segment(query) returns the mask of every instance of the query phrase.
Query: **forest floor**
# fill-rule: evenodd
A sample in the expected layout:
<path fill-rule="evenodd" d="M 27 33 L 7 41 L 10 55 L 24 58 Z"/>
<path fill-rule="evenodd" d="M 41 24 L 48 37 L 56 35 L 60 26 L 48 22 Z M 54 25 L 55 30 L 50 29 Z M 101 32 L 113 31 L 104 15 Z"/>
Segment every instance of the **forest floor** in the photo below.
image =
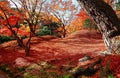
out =
<path fill-rule="evenodd" d="M 60 72 L 64 72 L 61 69 L 68 65 L 72 67 L 73 67 L 77 66 L 78 62 L 78 58 L 79 59 L 87 55 L 92 56 L 90 57 L 98 58 L 98 55 L 99 57 L 101 52 L 105 51 L 105 47 L 101 36 L 100 34 L 94 31 L 83 30 L 79 30 L 81 31 L 78 31 L 65 38 L 61 39 L 60 37 L 59 39 L 54 37 L 49 36 L 37 37 L 33 37 L 31 43 L 31 45 L 30 56 L 26 57 L 23 49 L 17 46 L 16 42 L 14 41 L 7 42 L 0 45 L 0 64 L 6 64 L 12 67 L 16 67 L 29 65 L 35 63 L 33 64 L 38 64 L 42 62 L 44 63 L 48 63 L 53 66 L 56 66 L 56 68 L 54 71 Z M 120 60 L 120 56 L 116 56 L 116 58 L 115 59 L 115 55 L 112 55 L 104 57 L 103 62 L 105 65 L 104 61 L 109 60 L 115 61 Z M 115 72 L 114 75 L 120 74 L 120 61 L 114 63 L 112 68 L 115 68 L 115 64 L 117 67 L 114 71 Z M 42 78 L 41 76 L 40 78 Z M 92 76 L 91 78 L 93 78 Z M 95 78 L 97 78 L 96 76 Z"/>

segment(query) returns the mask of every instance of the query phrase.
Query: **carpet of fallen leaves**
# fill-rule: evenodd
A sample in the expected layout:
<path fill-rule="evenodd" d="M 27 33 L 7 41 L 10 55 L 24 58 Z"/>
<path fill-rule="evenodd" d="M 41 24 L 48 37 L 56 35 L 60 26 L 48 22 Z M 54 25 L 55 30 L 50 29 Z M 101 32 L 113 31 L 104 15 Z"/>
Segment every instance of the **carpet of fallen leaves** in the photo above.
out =
<path fill-rule="evenodd" d="M 97 58 L 101 54 L 98 52 L 106 50 L 105 49 L 105 48 L 102 38 L 100 34 L 94 31 L 80 30 L 63 39 L 49 36 L 37 37 L 33 37 L 31 42 L 31 46 L 30 55 L 31 56 L 25 57 L 24 50 L 22 48 L 18 47 L 16 42 L 14 41 L 7 42 L 0 45 L 0 64 L 7 64 L 11 65 L 11 66 L 15 64 L 15 60 L 18 58 L 23 58 L 27 60 L 28 62 L 32 63 L 36 63 L 42 61 L 46 61 L 51 64 L 59 67 L 65 65 L 71 65 L 76 66 L 78 62 L 78 59 L 82 58 L 83 56 L 90 55 L 92 57 Z M 108 55 L 110 56 L 103 57 L 102 62 L 104 66 L 108 60 L 109 62 L 110 60 L 110 67 L 115 74 L 115 75 L 120 74 L 120 56 L 112 55 Z M 92 76 L 91 78 L 93 78 Z"/>

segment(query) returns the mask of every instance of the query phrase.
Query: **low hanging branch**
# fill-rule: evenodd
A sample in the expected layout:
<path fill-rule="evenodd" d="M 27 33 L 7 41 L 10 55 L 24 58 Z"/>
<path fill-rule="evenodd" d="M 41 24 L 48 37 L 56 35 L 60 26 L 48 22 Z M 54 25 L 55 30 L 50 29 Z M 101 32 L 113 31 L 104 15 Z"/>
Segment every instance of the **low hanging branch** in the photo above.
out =
<path fill-rule="evenodd" d="M 118 18 L 116 14 L 112 8 L 111 6 L 104 2 L 104 0 L 77 0 L 81 6 L 86 12 L 95 22 L 97 24 L 98 28 L 101 32 L 103 36 L 103 39 L 105 43 L 107 50 L 109 50 L 110 53 L 112 49 L 112 47 L 111 38 L 115 38 L 114 37 L 119 35 L 120 33 L 120 23 Z"/>

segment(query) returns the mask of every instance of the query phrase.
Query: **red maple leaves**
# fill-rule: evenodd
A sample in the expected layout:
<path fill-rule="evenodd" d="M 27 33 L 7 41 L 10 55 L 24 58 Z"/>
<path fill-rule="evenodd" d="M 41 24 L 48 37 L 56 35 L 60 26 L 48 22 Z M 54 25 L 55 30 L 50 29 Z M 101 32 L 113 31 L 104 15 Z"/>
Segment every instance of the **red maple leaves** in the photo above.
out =
<path fill-rule="evenodd" d="M 5 20 L 3 20 L 2 24 L 5 25 L 9 24 L 13 26 L 17 24 L 17 23 L 21 21 L 19 17 L 15 16 L 10 16 Z"/>
<path fill-rule="evenodd" d="M 13 30 L 19 35 L 24 36 L 28 35 L 28 32 L 26 32 L 23 30 L 17 28 L 15 27 L 19 25 L 17 23 L 21 22 L 21 21 L 20 17 L 14 16 L 9 16 L 8 18 L 2 21 L 3 26 L 4 25 L 8 25 L 12 26 L 12 30 Z M 0 30 L 0 34 L 2 34 L 10 36 L 12 35 L 11 31 L 7 28 L 4 28 Z"/>
<path fill-rule="evenodd" d="M 27 36 L 29 33 L 23 30 L 15 28 L 12 28 L 12 30 L 14 30 L 17 34 L 18 35 L 23 36 Z M 3 35 L 12 36 L 12 35 L 11 31 L 7 28 L 4 28 L 0 30 L 0 34 L 2 35 L 3 33 Z"/>
<path fill-rule="evenodd" d="M 83 9 L 81 9 L 79 14 L 76 15 L 81 18 L 83 20 L 87 19 L 88 17 L 88 16 Z"/>

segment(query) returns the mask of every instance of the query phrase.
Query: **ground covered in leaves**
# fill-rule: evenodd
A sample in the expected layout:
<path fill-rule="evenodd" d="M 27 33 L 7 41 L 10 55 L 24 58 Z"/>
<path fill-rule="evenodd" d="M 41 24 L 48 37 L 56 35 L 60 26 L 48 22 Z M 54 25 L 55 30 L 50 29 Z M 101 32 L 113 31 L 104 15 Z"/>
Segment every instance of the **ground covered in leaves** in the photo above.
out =
<path fill-rule="evenodd" d="M 100 34 L 94 31 L 80 30 L 63 39 L 49 36 L 37 37 L 33 37 L 31 42 L 31 46 L 30 55 L 31 56 L 25 57 L 24 50 L 18 46 L 17 47 L 17 43 L 14 41 L 7 42 L 0 45 L 0 77 L 7 78 L 11 77 L 12 78 L 70 78 L 70 72 L 68 72 L 78 65 L 78 59 L 79 59 L 87 55 L 92 56 L 90 57 L 96 58 L 101 57 L 100 52 L 105 50 L 105 47 L 102 38 Z M 109 56 L 102 57 L 102 65 L 106 74 L 105 75 L 111 78 L 113 76 L 117 78 L 118 75 L 119 77 L 120 71 L 120 56 L 118 55 L 107 55 Z M 97 72 L 97 73 L 90 77 L 87 78 L 98 78 L 99 76 L 99 72 Z M 108 73 L 105 67 L 107 66 L 109 68 L 106 68 L 110 70 L 109 71 Z M 85 78 L 84 74 L 83 77 L 84 78 Z"/>

